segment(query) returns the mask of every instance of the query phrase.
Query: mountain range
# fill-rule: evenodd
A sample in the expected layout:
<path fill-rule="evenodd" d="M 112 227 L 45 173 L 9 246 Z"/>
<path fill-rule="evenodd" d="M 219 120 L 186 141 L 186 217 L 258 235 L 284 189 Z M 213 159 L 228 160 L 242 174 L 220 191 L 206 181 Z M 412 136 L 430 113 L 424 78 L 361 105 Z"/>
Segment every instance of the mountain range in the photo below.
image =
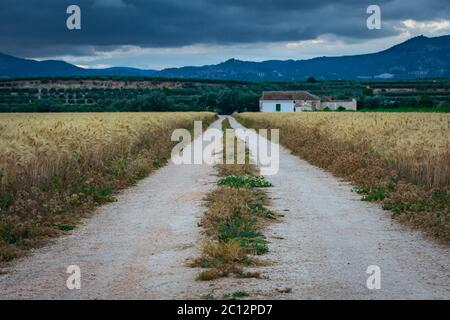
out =
<path fill-rule="evenodd" d="M 304 80 L 311 75 L 318 79 L 405 79 L 439 77 L 450 77 L 450 35 L 436 37 L 417 36 L 381 52 L 368 54 L 333 57 L 320 57 L 304 60 L 272 60 L 260 62 L 242 61 L 234 58 L 220 64 L 195 67 L 170 68 L 158 71 L 123 67 L 117 67 L 102 69 L 84 69 L 63 61 L 52 60 L 40 61 L 19 58 L 4 54 L 0 54 L 0 77 L 6 78 L 19 77 L 70 76 L 90 76 L 94 75 L 111 76 L 135 76 L 208 79 L 257 81 L 279 81 Z"/>

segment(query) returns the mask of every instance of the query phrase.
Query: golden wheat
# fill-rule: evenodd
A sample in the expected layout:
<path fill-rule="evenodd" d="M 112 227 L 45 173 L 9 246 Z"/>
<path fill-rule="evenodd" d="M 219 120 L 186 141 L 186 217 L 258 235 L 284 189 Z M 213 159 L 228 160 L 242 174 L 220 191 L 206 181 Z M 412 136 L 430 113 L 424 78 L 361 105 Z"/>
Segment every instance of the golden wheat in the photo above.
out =
<path fill-rule="evenodd" d="M 246 113 L 237 115 L 238 119 L 248 126 L 256 128 L 280 128 L 280 142 L 308 161 L 352 182 L 357 186 L 355 190 L 363 194 L 363 200 L 380 202 L 384 208 L 392 211 L 395 218 L 424 230 L 429 234 L 446 242 L 450 241 L 450 114 L 403 113 L 318 113 L 276 114 Z"/>
<path fill-rule="evenodd" d="M 20 177 L 22 181 L 27 178 L 27 183 L 34 184 L 67 170 L 67 165 L 71 167 L 70 163 L 78 165 L 81 159 L 99 162 L 109 157 L 127 151 L 132 152 L 137 143 L 142 140 L 142 135 L 147 135 L 146 139 L 149 144 L 153 144 L 152 138 L 158 138 L 159 132 L 192 125 L 194 120 L 203 120 L 213 115 L 209 113 L 94 113 L 90 114 L 1 114 L 0 119 L 0 168 L 2 175 L 1 186 L 5 186 L 15 181 Z M 153 148 L 158 149 L 158 145 L 153 145 Z"/>
<path fill-rule="evenodd" d="M 298 132 L 313 133 L 318 137 L 326 137 L 336 142 L 351 145 L 366 145 L 379 155 L 386 160 L 395 164 L 401 175 L 421 182 L 430 187 L 447 188 L 450 184 L 450 114 L 410 113 L 311 113 L 281 114 L 245 113 L 238 116 L 241 120 L 257 123 L 259 127 L 266 125 L 271 128 L 280 128 L 280 134 L 286 136 L 293 132 Z"/>
<path fill-rule="evenodd" d="M 205 124 L 211 122 L 216 116 L 212 113 L 193 113 L 99 113 L 69 114 L 0 114 L 0 262 L 11 259 L 20 254 L 20 251 L 34 245 L 36 239 L 57 234 L 59 230 L 65 230 L 74 226 L 85 211 L 96 204 L 113 200 L 111 193 L 144 177 L 167 160 L 173 145 L 170 138 L 174 128 L 192 128 L 194 120 L 203 120 Z"/>

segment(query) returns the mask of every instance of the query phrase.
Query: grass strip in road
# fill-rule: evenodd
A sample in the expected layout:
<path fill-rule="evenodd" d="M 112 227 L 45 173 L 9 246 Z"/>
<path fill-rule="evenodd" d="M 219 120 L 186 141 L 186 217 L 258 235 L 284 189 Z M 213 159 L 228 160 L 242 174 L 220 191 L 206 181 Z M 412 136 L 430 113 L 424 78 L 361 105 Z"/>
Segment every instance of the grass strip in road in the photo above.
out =
<path fill-rule="evenodd" d="M 218 182 L 219 185 L 225 185 L 238 188 L 241 187 L 251 188 L 266 187 L 272 187 L 271 183 L 260 176 L 256 176 L 248 174 L 242 176 L 230 175 L 229 175 L 219 179 Z"/>
<path fill-rule="evenodd" d="M 191 266 L 205 268 L 198 276 L 198 280 L 211 280 L 233 274 L 239 277 L 260 277 L 259 272 L 244 272 L 244 266 L 256 266 L 264 263 L 256 257 L 268 252 L 268 242 L 262 232 L 267 223 L 277 220 L 277 215 L 266 207 L 271 202 L 263 188 L 271 186 L 270 182 L 259 176 L 259 169 L 254 165 L 249 163 L 248 155 L 245 164 L 225 164 L 217 166 L 221 177 L 218 181 L 218 187 L 207 196 L 207 210 L 201 221 L 201 225 L 205 232 L 206 238 L 202 248 L 202 255 L 191 262 Z M 222 130 L 229 129 L 229 123 L 226 119 L 222 125 Z"/>

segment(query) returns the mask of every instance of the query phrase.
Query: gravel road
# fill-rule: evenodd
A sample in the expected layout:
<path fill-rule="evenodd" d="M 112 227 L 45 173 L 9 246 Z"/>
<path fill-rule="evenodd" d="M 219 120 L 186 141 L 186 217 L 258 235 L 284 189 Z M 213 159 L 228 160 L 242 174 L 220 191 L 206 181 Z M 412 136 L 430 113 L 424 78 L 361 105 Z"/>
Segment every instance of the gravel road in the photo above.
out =
<path fill-rule="evenodd" d="M 259 291 L 260 295 L 274 298 L 293 299 L 450 299 L 450 251 L 448 247 L 439 246 L 433 240 L 424 238 L 420 233 L 409 230 L 395 222 L 389 217 L 389 213 L 381 209 L 378 205 L 360 201 L 360 197 L 351 191 L 352 187 L 319 168 L 313 166 L 293 155 L 286 149 L 280 146 L 280 166 L 278 174 L 265 177 L 275 186 L 268 189 L 273 199 L 273 208 L 285 215 L 283 223 L 272 225 L 266 233 L 272 240 L 268 257 L 277 263 L 265 270 L 271 281 L 267 281 L 267 287 Z M 365 273 L 370 265 L 377 265 L 381 271 L 381 290 L 369 290 L 365 284 L 369 275 Z M 274 286 L 292 288 L 292 292 L 273 296 Z M 231 125 L 235 128 L 242 127 L 231 117 Z"/>
<path fill-rule="evenodd" d="M 214 168 L 207 165 L 175 165 L 171 163 L 120 194 L 117 202 L 100 207 L 94 215 L 70 235 L 55 240 L 49 245 L 14 263 L 6 273 L 0 276 L 0 299 L 197 299 L 208 292 L 217 297 L 238 290 L 246 290 L 251 298 L 268 299 L 413 299 L 450 298 L 450 251 L 418 233 L 409 230 L 392 221 L 387 213 L 376 205 L 360 201 L 358 195 L 352 193 L 350 185 L 294 156 L 287 150 L 280 147 L 280 168 L 278 174 L 266 177 L 275 185 L 269 191 L 273 199 L 273 208 L 284 215 L 284 221 L 270 225 L 265 233 L 270 241 L 270 251 L 265 257 L 272 262 L 267 266 L 258 268 L 264 275 L 264 279 L 245 279 L 227 278 L 209 282 L 194 281 L 198 270 L 186 266 L 186 259 L 197 255 L 202 236 L 197 224 L 204 211 L 202 198 L 213 188 L 217 177 Z M 81 290 L 69 290 L 66 286 L 68 265 L 78 265 L 81 269 Z M 381 271 L 381 290 L 369 290 L 366 286 L 368 265 L 378 265 Z M 234 119 L 229 118 L 233 127 L 240 127 Z M 220 129 L 220 120 L 212 125 Z"/>

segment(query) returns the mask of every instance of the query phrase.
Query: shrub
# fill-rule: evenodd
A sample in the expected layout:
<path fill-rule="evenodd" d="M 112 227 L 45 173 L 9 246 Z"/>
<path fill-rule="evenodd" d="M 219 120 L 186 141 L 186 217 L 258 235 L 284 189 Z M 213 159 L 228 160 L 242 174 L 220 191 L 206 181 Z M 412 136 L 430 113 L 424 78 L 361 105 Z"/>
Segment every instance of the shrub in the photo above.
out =
<path fill-rule="evenodd" d="M 259 188 L 257 187 L 270 187 L 271 183 L 260 176 L 246 175 L 242 176 L 238 176 L 230 175 L 219 179 L 218 182 L 219 185 L 226 185 L 234 187 Z"/>

